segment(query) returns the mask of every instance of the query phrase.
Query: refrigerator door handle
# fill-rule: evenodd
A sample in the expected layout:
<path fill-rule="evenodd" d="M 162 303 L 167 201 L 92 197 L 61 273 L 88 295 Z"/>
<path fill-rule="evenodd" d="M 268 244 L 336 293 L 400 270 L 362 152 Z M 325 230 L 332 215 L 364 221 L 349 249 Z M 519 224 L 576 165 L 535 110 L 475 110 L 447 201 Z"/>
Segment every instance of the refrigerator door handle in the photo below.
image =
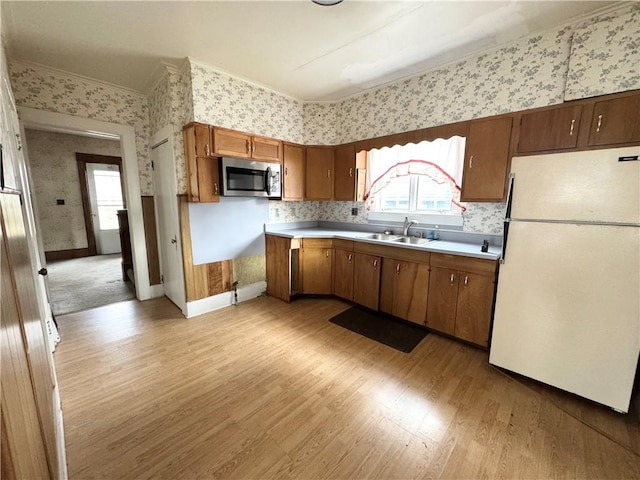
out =
<path fill-rule="evenodd" d="M 507 204 L 505 213 L 505 217 L 503 229 L 503 236 L 500 263 L 503 264 L 505 263 L 506 251 L 507 242 L 508 238 L 509 225 L 511 220 L 511 212 L 513 192 L 515 178 L 515 174 L 511 173 L 509 176 L 509 184 L 507 198 Z"/>

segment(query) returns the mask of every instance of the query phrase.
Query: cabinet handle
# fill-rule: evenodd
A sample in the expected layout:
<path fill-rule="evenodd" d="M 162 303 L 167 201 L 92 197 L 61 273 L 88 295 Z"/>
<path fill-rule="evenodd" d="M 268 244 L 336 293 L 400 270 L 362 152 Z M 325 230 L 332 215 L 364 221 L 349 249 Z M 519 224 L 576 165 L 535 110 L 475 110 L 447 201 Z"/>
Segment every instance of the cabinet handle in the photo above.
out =
<path fill-rule="evenodd" d="M 399 262 L 396 266 L 396 273 L 399 273 L 400 271 L 400 266 Z"/>
<path fill-rule="evenodd" d="M 218 184 L 216 183 L 213 184 L 214 195 L 218 195 Z"/>
<path fill-rule="evenodd" d="M 289 175 L 288 174 L 288 170 L 286 166 L 285 168 L 285 176 Z"/>
<path fill-rule="evenodd" d="M 452 273 L 450 277 L 450 281 L 452 285 L 453 284 L 455 279 L 455 275 Z"/>
<path fill-rule="evenodd" d="M 597 125 L 596 132 L 599 132 L 602 124 L 602 120 L 603 116 L 601 113 L 599 116 L 598 114 L 598 121 Z"/>
<path fill-rule="evenodd" d="M 468 283 L 468 276 L 465 276 L 464 285 L 466 286 Z"/>
<path fill-rule="evenodd" d="M 255 154 L 255 143 L 252 143 L 251 148 L 252 155 L 254 152 Z"/>
<path fill-rule="evenodd" d="M 575 119 L 572 119 L 570 129 L 570 136 L 572 136 L 574 131 L 575 121 Z"/>
<path fill-rule="evenodd" d="M 474 156 L 472 155 L 471 154 L 469 161 L 469 168 L 471 169 L 473 166 L 473 160 Z"/>
<path fill-rule="evenodd" d="M 326 252 L 326 256 L 328 259 L 329 255 L 329 250 L 327 250 Z"/>
<path fill-rule="evenodd" d="M 348 257 L 349 264 L 350 263 L 352 262 L 352 254 L 349 254 Z"/>
<path fill-rule="evenodd" d="M 248 156 L 250 153 L 250 141 L 248 140 L 246 140 L 246 152 Z"/>
<path fill-rule="evenodd" d="M 328 169 L 327 172 L 327 178 L 330 178 L 330 169 Z"/>
<path fill-rule="evenodd" d="M 206 156 L 210 156 L 210 148 L 209 144 L 206 144 L 205 147 L 205 154 Z"/>
<path fill-rule="evenodd" d="M 353 168 L 350 168 L 349 171 L 349 176 L 352 177 L 353 177 Z"/>
<path fill-rule="evenodd" d="M 373 262 L 373 266 L 375 270 L 376 269 L 378 264 L 378 260 L 376 258 Z"/>

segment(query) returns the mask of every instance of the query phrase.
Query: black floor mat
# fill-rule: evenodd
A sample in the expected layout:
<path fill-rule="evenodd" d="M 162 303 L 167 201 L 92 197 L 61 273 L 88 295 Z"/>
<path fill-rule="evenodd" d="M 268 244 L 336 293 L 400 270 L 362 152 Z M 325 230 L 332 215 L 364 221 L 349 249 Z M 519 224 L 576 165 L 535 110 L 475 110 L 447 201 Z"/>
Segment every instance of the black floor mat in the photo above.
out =
<path fill-rule="evenodd" d="M 356 307 L 352 307 L 347 310 L 331 318 L 330 322 L 343 327 L 361 335 L 406 353 L 411 352 L 429 332 L 422 328 L 396 320 L 379 315 L 367 310 Z"/>

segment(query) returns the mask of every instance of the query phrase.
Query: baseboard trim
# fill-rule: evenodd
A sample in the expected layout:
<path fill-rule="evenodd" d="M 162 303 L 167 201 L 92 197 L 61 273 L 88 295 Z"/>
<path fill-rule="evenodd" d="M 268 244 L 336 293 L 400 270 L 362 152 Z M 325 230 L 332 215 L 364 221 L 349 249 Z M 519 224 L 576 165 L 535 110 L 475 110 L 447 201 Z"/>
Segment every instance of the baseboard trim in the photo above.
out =
<path fill-rule="evenodd" d="M 71 249 L 52 251 L 45 251 L 45 257 L 47 261 L 51 261 L 71 259 L 85 257 L 89 256 L 89 248 L 79 248 L 77 249 Z"/>
<path fill-rule="evenodd" d="M 189 318 L 207 313 L 232 305 L 234 300 L 233 290 L 202 299 L 186 303 L 185 316 Z M 266 281 L 260 281 L 238 289 L 238 303 L 260 296 L 266 289 Z"/>

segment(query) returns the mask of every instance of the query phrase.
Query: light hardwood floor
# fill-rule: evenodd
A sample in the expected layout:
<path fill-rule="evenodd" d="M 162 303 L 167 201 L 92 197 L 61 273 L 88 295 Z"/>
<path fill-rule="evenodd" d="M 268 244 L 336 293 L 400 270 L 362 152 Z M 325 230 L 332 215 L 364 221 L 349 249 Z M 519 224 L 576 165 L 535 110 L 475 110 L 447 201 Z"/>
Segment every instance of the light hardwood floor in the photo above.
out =
<path fill-rule="evenodd" d="M 486 352 L 431 333 L 411 354 L 404 354 L 327 322 L 348 305 L 333 299 L 301 299 L 289 304 L 270 298 L 260 298 L 187 321 L 167 299 L 122 303 L 59 318 L 63 341 L 54 354 L 63 404 L 70 479 L 172 478 L 612 478 L 640 478 L 640 458 L 556 407 L 544 390 L 535 391 L 488 366 Z M 614 429 L 638 433 L 636 417 L 623 418 L 607 411 L 601 415 L 616 417 Z"/>

